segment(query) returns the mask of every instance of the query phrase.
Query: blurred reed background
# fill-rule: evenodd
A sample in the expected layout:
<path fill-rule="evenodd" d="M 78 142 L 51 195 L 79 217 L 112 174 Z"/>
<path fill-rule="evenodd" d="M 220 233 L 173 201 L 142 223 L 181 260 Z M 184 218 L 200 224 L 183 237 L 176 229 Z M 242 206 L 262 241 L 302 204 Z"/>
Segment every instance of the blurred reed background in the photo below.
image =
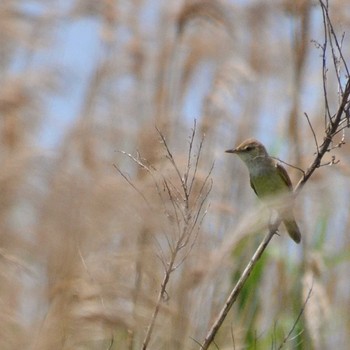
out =
<path fill-rule="evenodd" d="M 0 349 L 141 349 L 157 303 L 165 271 L 173 260 L 168 283 L 161 296 L 160 307 L 147 349 L 198 349 L 207 331 L 265 232 L 259 221 L 261 208 L 251 189 L 244 164 L 223 151 L 253 135 L 263 142 L 273 155 L 306 170 L 316 151 L 313 135 L 305 117 L 306 112 L 321 143 L 324 130 L 324 93 L 322 79 L 322 52 L 319 45 L 324 43 L 322 15 L 319 3 L 306 0 L 251 1 L 63 0 L 2 0 L 0 7 L 0 153 L 2 161 L 0 172 L 0 268 L 1 280 Z M 298 197 L 296 213 L 303 235 L 302 245 L 296 246 L 281 227 L 281 236 L 272 240 L 215 340 L 218 349 L 276 349 L 293 326 L 312 287 L 311 294 L 303 314 L 285 348 L 291 349 L 346 349 L 350 341 L 350 287 L 349 144 L 331 152 L 326 161 L 334 154 L 341 163 L 319 168 Z M 340 39 L 345 31 L 342 49 L 346 61 L 350 56 L 350 14 L 347 0 L 330 2 L 330 14 Z M 338 87 L 329 57 L 329 68 L 327 84 L 330 109 L 335 111 L 338 103 Z M 296 169 L 287 168 L 295 184 L 302 175 Z M 185 182 L 192 183 L 191 193 L 186 197 Z"/>

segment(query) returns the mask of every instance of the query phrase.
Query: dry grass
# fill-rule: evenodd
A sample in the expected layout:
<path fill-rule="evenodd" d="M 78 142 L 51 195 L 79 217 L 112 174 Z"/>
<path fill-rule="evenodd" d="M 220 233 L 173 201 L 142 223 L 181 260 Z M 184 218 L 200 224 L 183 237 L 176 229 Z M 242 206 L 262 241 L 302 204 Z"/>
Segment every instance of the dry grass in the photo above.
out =
<path fill-rule="evenodd" d="M 224 302 L 265 233 L 260 218 L 265 216 L 250 189 L 245 169 L 239 161 L 225 155 L 224 150 L 251 136 L 259 138 L 274 155 L 305 169 L 315 157 L 314 139 L 304 113 L 308 114 L 319 143 L 323 142 L 325 118 L 322 60 L 323 28 L 321 7 L 308 1 L 253 2 L 215 1 L 151 1 L 73 1 L 69 6 L 49 1 L 25 2 L 8 0 L 0 4 L 0 155 L 3 163 L 0 172 L 0 270 L 1 284 L 0 349 L 6 349 L 198 349 Z M 335 156 L 341 163 L 318 168 L 297 198 L 296 214 L 303 232 L 303 244 L 296 248 L 281 229 L 281 236 L 273 239 L 249 279 L 215 339 L 218 349 L 277 349 L 296 324 L 284 347 L 292 349 L 346 349 L 350 341 L 350 317 L 346 306 L 350 304 L 349 264 L 350 235 L 349 145 L 345 143 L 326 154 L 322 162 L 327 163 Z M 330 11 L 339 39 L 346 32 L 341 48 L 346 62 L 350 56 L 349 29 L 350 21 L 346 0 L 331 3 Z M 327 52 L 327 88 L 330 113 L 335 113 L 339 103 L 338 84 L 331 56 Z M 43 142 L 48 124 L 51 130 L 63 132 L 51 149 Z M 79 26 L 82 40 L 74 42 L 74 48 L 65 46 Z M 312 292 L 301 319 L 295 323 L 312 285 Z M 343 138 L 347 143 L 349 131 L 336 135 L 334 146 Z M 289 168 L 295 185 L 301 176 L 296 169 Z M 83 40 L 97 48 L 85 55 Z M 197 118 L 196 135 L 192 136 L 193 120 Z M 67 113 L 66 105 L 75 104 Z M 65 129 L 61 124 L 70 119 Z"/>

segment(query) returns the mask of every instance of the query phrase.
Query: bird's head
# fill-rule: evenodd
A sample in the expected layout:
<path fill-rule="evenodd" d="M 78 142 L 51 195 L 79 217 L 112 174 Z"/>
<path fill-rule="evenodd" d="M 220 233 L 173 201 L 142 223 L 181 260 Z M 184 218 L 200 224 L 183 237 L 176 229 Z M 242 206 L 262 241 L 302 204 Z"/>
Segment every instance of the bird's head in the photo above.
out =
<path fill-rule="evenodd" d="M 230 153 L 237 154 L 244 162 L 248 163 L 258 158 L 263 158 L 268 157 L 268 154 L 263 144 L 258 141 L 254 139 L 250 138 L 241 143 L 240 145 L 233 149 L 226 150 L 225 152 Z"/>

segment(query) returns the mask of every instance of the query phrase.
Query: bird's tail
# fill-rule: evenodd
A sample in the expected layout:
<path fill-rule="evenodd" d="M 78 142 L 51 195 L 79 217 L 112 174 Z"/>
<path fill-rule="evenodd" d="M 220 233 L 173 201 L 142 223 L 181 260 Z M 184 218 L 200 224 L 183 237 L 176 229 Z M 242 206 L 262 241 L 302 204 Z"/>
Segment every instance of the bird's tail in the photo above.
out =
<path fill-rule="evenodd" d="M 301 239 L 301 234 L 298 226 L 294 218 L 287 218 L 289 219 L 284 219 L 283 222 L 286 228 L 288 233 L 293 240 L 297 243 L 300 243 Z"/>

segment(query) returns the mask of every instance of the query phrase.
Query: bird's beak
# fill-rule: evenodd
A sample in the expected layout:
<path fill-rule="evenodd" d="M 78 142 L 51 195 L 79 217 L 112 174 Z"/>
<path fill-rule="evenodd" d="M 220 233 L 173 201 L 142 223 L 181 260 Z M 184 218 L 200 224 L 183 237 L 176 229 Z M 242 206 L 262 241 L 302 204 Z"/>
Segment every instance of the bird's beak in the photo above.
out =
<path fill-rule="evenodd" d="M 230 149 L 225 151 L 227 153 L 237 153 L 237 150 L 235 149 Z"/>

